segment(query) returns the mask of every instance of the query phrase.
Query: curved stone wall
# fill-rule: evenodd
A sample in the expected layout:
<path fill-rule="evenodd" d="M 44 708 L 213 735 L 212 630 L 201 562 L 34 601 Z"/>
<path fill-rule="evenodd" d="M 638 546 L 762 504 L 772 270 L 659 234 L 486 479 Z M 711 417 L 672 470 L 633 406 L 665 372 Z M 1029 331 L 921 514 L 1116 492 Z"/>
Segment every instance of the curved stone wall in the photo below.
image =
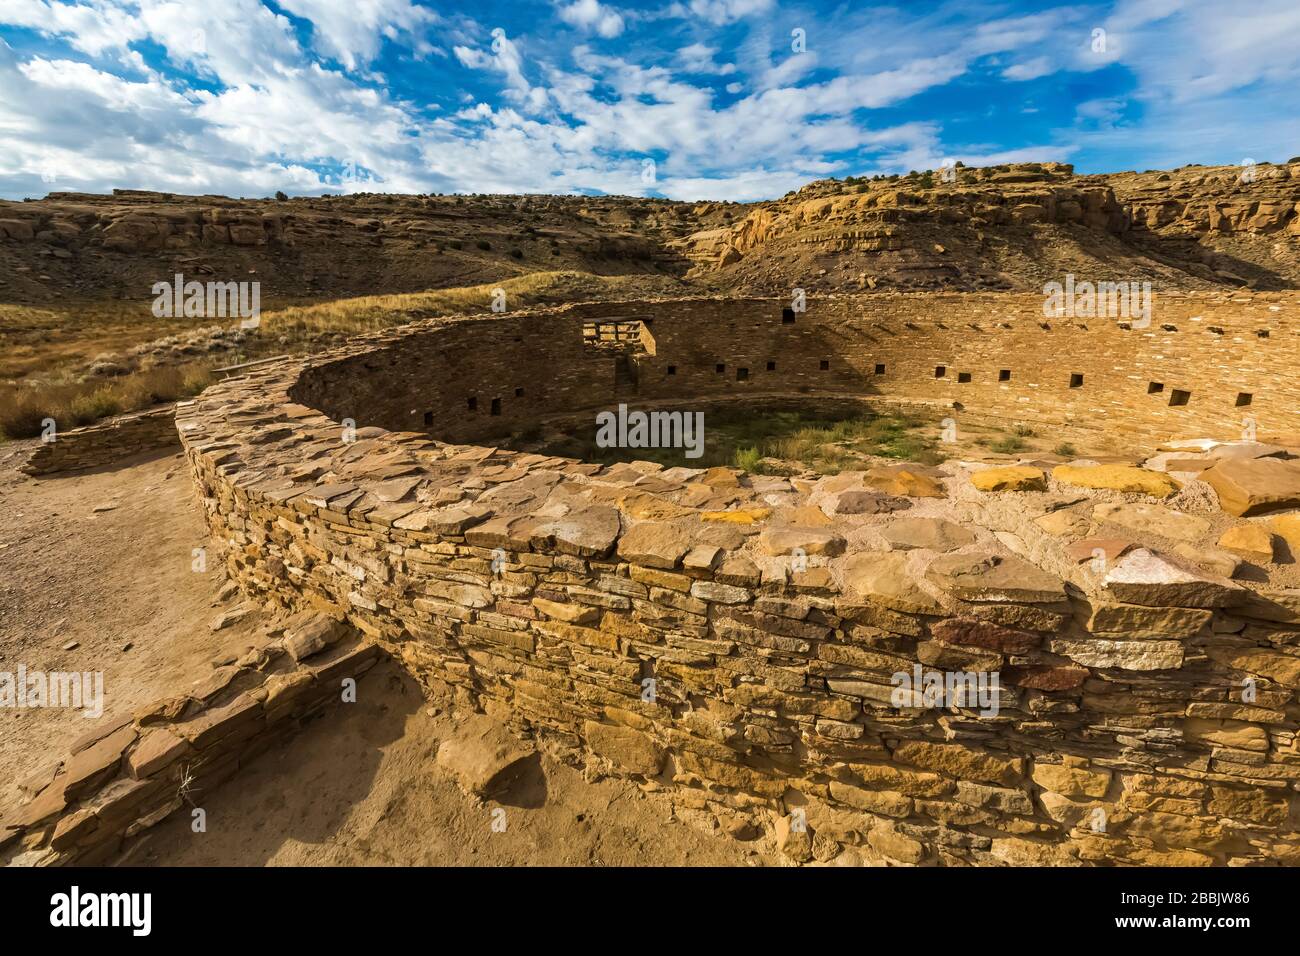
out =
<path fill-rule="evenodd" d="M 1022 421 L 1071 424 L 1155 441 L 1195 434 L 1237 439 L 1248 416 L 1260 435 L 1299 436 L 1300 387 L 1293 372 L 1300 349 L 1300 295 L 1281 293 L 1250 296 L 1195 295 L 1155 297 L 1150 328 L 1136 329 L 1114 319 L 1048 319 L 1043 316 L 1043 296 L 1015 294 L 880 295 L 809 300 L 808 311 L 794 315 L 778 300 L 701 299 L 577 306 L 416 327 L 390 344 L 320 362 L 292 389 L 296 399 L 330 414 L 394 430 L 427 431 L 445 440 L 474 440 L 507 433 L 545 414 L 604 407 L 619 399 L 653 401 L 773 394 L 877 396 L 961 407 Z M 584 322 L 645 319 L 646 340 L 627 350 L 623 370 L 608 350 L 589 347 L 579 332 Z"/>
<path fill-rule="evenodd" d="M 1088 420 L 1146 435 L 1239 433 L 1235 391 L 1249 391 L 1261 435 L 1287 427 L 1297 392 L 1283 371 L 1294 348 L 1293 299 L 1166 301 L 1156 316 L 1179 331 L 1041 328 L 1040 298 L 977 295 L 827 299 L 786 321 L 779 302 L 709 300 L 582 306 L 489 318 L 435 321 L 363 339 L 311 360 L 282 363 L 215 386 L 178 410 L 177 421 L 217 541 L 233 576 L 248 592 L 288 607 L 340 612 L 438 692 L 590 753 L 601 765 L 669 790 L 684 815 L 711 815 L 740 835 L 747 821 L 769 826 L 796 860 L 850 853 L 899 863 L 1222 864 L 1300 861 L 1295 792 L 1300 773 L 1295 693 L 1300 681 L 1300 591 L 1215 579 L 1139 547 L 1097 568 L 1071 548 L 1097 530 L 1099 508 L 1133 503 L 1122 496 L 1076 489 L 987 494 L 975 490 L 966 467 L 877 469 L 808 481 L 637 463 L 606 467 L 474 444 L 558 412 L 697 395 L 853 394 L 938 402 L 1034 421 Z M 901 674 L 1000 681 L 979 705 L 896 693 Z M 597 345 L 582 326 L 614 318 L 645 321 L 634 341 Z M 1193 392 L 1188 405 L 1145 404 L 1147 378 Z"/>

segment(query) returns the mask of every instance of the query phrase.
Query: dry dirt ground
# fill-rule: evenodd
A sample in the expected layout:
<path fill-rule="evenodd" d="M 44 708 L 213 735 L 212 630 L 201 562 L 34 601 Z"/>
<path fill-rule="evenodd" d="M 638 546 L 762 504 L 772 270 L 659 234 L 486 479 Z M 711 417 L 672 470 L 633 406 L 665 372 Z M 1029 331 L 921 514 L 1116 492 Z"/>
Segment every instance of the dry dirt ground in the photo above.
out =
<path fill-rule="evenodd" d="M 307 727 L 285 747 L 267 752 L 212 794 L 193 794 L 193 804 L 205 811 L 206 832 L 194 832 L 192 808 L 183 808 L 124 854 L 126 865 L 326 865 L 573 866 L 760 865 L 769 858 L 764 843 L 740 843 L 722 835 L 708 835 L 675 815 L 666 800 L 618 779 L 588 782 L 580 771 L 545 754 L 525 779 L 501 799 L 484 802 L 465 794 L 434 758 L 440 741 L 454 732 L 455 719 L 426 705 L 417 686 L 396 666 L 385 661 L 360 679 L 356 704 L 342 704 Z"/>
<path fill-rule="evenodd" d="M 581 772 L 544 754 L 530 781 L 497 804 L 467 796 L 433 760 L 438 745 L 455 727 L 454 718 L 425 703 L 417 686 L 394 665 L 385 662 L 361 679 L 357 704 L 343 705 L 317 719 L 285 747 L 268 752 L 217 790 L 193 798 L 207 813 L 207 832 L 195 834 L 185 810 L 132 843 L 123 862 L 133 865 L 331 865 L 362 864 L 457 865 L 754 865 L 768 858 L 764 847 L 704 833 L 675 817 L 668 803 L 621 780 L 586 781 Z M 192 571 L 192 549 L 205 543 L 200 507 L 180 454 L 147 455 L 118 467 L 36 481 L 16 471 L 31 443 L 0 446 L 0 670 L 104 671 L 104 721 L 186 686 L 209 670 L 212 660 L 241 650 L 260 621 L 259 612 L 215 633 L 209 623 L 239 600 L 217 601 L 224 580 L 218 570 Z M 60 756 L 93 725 L 76 710 L 47 708 L 0 708 L 0 818 L 22 799 L 18 784 Z M 493 809 L 505 809 L 505 831 L 493 831 Z"/>
<path fill-rule="evenodd" d="M 14 674 L 21 664 L 29 671 L 103 672 L 103 721 L 186 686 L 207 670 L 213 656 L 239 648 L 260 619 L 260 611 L 214 634 L 209 625 L 220 611 L 215 599 L 223 581 L 213 561 L 205 574 L 192 571 L 193 549 L 205 544 L 201 511 L 180 453 L 144 456 L 125 466 L 36 481 L 16 471 L 32 443 L 0 444 L 0 669 Z M 93 727 L 92 720 L 69 708 L 0 708 L 0 814 L 20 796 L 16 784 L 64 753 L 74 741 Z"/>

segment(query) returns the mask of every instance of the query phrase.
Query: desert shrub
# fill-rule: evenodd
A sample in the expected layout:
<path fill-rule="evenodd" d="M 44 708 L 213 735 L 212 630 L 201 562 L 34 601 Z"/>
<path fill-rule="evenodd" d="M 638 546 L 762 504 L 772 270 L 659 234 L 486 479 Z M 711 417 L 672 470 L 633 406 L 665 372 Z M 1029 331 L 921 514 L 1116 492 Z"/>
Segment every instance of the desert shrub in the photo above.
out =
<path fill-rule="evenodd" d="M 1007 435 L 999 438 L 989 443 L 988 447 L 993 451 L 1002 454 L 1012 454 L 1023 450 L 1025 444 L 1020 437 L 1013 435 Z"/>
<path fill-rule="evenodd" d="M 1069 443 L 1061 443 L 1054 448 L 1054 453 L 1063 457 L 1074 457 L 1077 453 L 1076 447 Z"/>
<path fill-rule="evenodd" d="M 41 434 L 43 420 L 49 417 L 57 418 L 52 407 L 44 405 L 14 390 L 10 390 L 7 394 L 0 395 L 0 436 L 7 440 L 37 437 Z"/>
<path fill-rule="evenodd" d="M 73 398 L 68 407 L 68 416 L 74 425 L 78 427 L 91 424 L 101 419 L 118 414 L 123 410 L 121 398 L 113 394 L 114 390 L 112 386 L 105 386 Z"/>

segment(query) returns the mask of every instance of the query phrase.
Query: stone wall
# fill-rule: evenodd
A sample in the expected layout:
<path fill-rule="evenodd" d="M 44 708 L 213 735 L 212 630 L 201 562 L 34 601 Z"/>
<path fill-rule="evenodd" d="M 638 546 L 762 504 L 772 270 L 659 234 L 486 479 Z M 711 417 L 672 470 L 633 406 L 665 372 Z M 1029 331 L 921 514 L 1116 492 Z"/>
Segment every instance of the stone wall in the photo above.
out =
<path fill-rule="evenodd" d="M 0 822 L 0 860 L 26 865 L 96 865 L 111 862 L 127 840 L 179 811 L 200 806 L 201 798 L 263 752 L 282 743 L 317 713 L 342 699 L 344 679 L 356 679 L 379 660 L 376 646 L 358 643 L 345 624 L 323 615 L 303 614 L 235 663 L 214 664 L 212 674 L 172 697 L 161 699 L 135 712 L 100 718 L 63 759 L 20 784 L 31 799 Z"/>
<path fill-rule="evenodd" d="M 1249 417 L 1259 435 L 1299 435 L 1300 388 L 1291 373 L 1300 340 L 1300 295 L 1279 293 L 1253 295 L 1161 295 L 1155 298 L 1150 328 L 1134 329 L 1115 319 L 1050 319 L 1043 316 L 1043 296 L 1018 294 L 905 294 L 813 299 L 805 313 L 785 315 L 783 301 L 706 299 L 574 306 L 570 308 L 449 323 L 402 336 L 399 346 L 325 360 L 294 388 L 294 399 L 342 418 L 395 430 L 426 431 L 446 440 L 478 440 L 511 433 L 541 416 L 609 405 L 618 400 L 651 402 L 699 397 L 817 394 L 896 398 L 953 409 L 954 405 L 1021 421 L 1098 429 L 1152 441 L 1194 434 L 1237 439 Z M 650 347 L 620 354 L 584 345 L 580 324 L 608 317 L 645 318 Z"/>
<path fill-rule="evenodd" d="M 174 406 L 168 405 L 136 414 L 121 416 L 90 426 L 57 433 L 54 441 L 40 443 L 20 470 L 29 475 L 40 476 L 107 465 L 142 452 L 177 446 L 178 442 L 174 417 Z"/>
<path fill-rule="evenodd" d="M 712 814 L 733 832 L 772 825 L 785 852 L 800 860 L 852 851 L 898 864 L 1247 864 L 1300 862 L 1297 818 L 1300 591 L 1217 579 L 1138 548 L 1097 571 L 1070 554 L 1089 522 L 1079 491 L 977 493 L 965 467 L 880 469 L 807 481 L 639 463 L 606 467 L 432 438 L 481 439 L 536 417 L 633 396 L 838 393 L 889 394 L 1064 420 L 1122 401 L 1138 431 L 1172 430 L 1170 415 L 1187 411 L 1187 427 L 1232 429 L 1240 409 L 1225 399 L 1234 388 L 1253 389 L 1261 430 L 1278 426 L 1295 389 L 1280 373 L 1295 333 L 1265 296 L 1238 304 L 1184 301 L 1177 333 L 1042 329 L 1019 297 L 950 297 L 823 301 L 783 323 L 780 304 L 699 301 L 577 308 L 490 319 L 436 321 L 356 341 L 324 357 L 274 366 L 217 386 L 178 408 L 177 425 L 230 575 L 250 594 L 286 607 L 342 615 L 437 693 L 588 753 L 608 768 L 669 792 L 685 813 Z M 896 675 L 998 674 L 997 710 L 895 695 Z M 648 312 L 650 341 L 629 360 L 582 350 L 581 321 Z M 1192 405 L 1142 412 L 1148 374 L 1193 387 Z M 973 375 L 970 384 L 935 380 L 934 362 Z M 1061 380 L 1079 366 L 1088 378 L 1076 396 Z M 998 367 L 1013 369 L 1012 388 L 995 383 Z M 769 359 L 781 383 L 762 382 Z M 954 522 L 931 516 L 940 501 Z"/>

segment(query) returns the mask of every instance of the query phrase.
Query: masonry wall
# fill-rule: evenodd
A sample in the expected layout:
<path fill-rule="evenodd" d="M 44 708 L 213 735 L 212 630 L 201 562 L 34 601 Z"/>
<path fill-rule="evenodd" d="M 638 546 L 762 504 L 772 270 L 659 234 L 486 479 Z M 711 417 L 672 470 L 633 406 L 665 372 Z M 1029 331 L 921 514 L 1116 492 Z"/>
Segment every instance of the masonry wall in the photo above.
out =
<path fill-rule="evenodd" d="M 1300 298 L 1287 294 L 1244 296 L 1157 296 L 1149 329 L 1125 328 L 1122 319 L 1046 319 L 1041 295 L 997 294 L 900 295 L 810 299 L 806 313 L 786 313 L 785 301 L 708 299 L 584 305 L 520 316 L 488 317 L 404 337 L 400 347 L 326 363 L 294 389 L 295 399 L 341 418 L 394 430 L 423 431 L 453 441 L 483 440 L 516 432 L 542 417 L 610 406 L 698 398 L 820 394 L 919 401 L 957 414 L 964 408 L 1019 421 L 1098 429 L 1148 442 L 1191 436 L 1236 439 L 1251 427 L 1261 439 L 1300 437 L 1300 387 L 1292 371 L 1300 333 Z M 654 351 L 628 350 L 630 369 L 620 377 L 617 354 L 583 346 L 582 322 L 613 316 L 644 318 Z"/>
<path fill-rule="evenodd" d="M 109 864 L 130 840 L 174 814 L 200 808 L 205 796 L 267 750 L 282 745 L 312 717 L 341 700 L 344 679 L 356 680 L 380 659 L 376 646 L 359 643 L 344 625 L 323 616 L 304 616 L 299 632 L 310 640 L 268 640 L 235 663 L 214 663 L 210 676 L 132 713 L 105 716 L 55 764 L 19 784 L 31 799 L 0 822 L 0 861 L 45 866 Z"/>
<path fill-rule="evenodd" d="M 828 859 L 850 845 L 897 864 L 1238 864 L 1298 863 L 1300 592 L 1159 591 L 1142 602 L 1012 562 L 1014 585 L 986 592 L 964 586 L 923 552 L 898 588 L 857 584 L 883 557 L 832 545 L 835 529 L 795 529 L 825 547 L 805 570 L 763 556 L 773 495 L 801 501 L 791 483 L 719 470 L 693 474 L 594 465 L 438 441 L 364 426 L 354 442 L 340 442 L 336 414 L 355 407 L 362 425 L 433 411 L 432 430 L 464 428 L 460 403 L 476 375 L 513 373 L 552 412 L 600 387 L 606 357 L 583 358 L 575 370 L 549 367 L 573 346 L 543 344 L 565 314 L 441 323 L 360 341 L 310 363 L 288 363 L 217 386 L 178 411 L 178 422 L 212 530 L 234 579 L 249 593 L 277 604 L 342 615 L 438 693 L 594 755 L 615 770 L 666 790 L 685 809 L 714 814 L 727 825 L 802 809 L 811 827 L 806 854 Z M 669 391 L 644 369 L 677 360 L 677 382 L 716 395 L 747 385 L 713 379 L 712 363 L 775 359 L 798 390 L 822 371 L 808 365 L 836 343 L 831 372 L 846 390 L 882 357 L 887 371 L 937 399 L 966 394 L 1021 407 L 982 375 L 1005 362 L 1026 386 L 1038 380 L 1041 415 L 1081 414 L 1087 401 L 1052 383 L 1085 355 L 1038 356 L 1001 335 L 1002 351 L 978 353 L 954 319 L 1004 307 L 988 296 L 937 307 L 952 338 L 870 341 L 861 316 L 811 327 L 818 306 L 788 327 L 772 303 L 742 304 L 730 320 L 716 302 L 656 303 L 640 389 Z M 1269 378 L 1289 340 L 1246 338 L 1257 315 L 1238 321 L 1241 377 L 1219 387 L 1209 371 L 1190 381 L 1186 363 L 1220 355 L 1209 339 L 1160 344 L 1158 355 L 1087 355 L 1099 389 L 1158 373 L 1206 396 L 1200 414 L 1229 428 L 1237 413 L 1212 402 L 1225 388 L 1252 387 L 1264 413 L 1295 397 L 1291 385 Z M 916 667 L 1000 672 L 1004 685 L 998 714 L 893 705 L 890 676 Z M 967 390 L 920 374 L 938 357 L 973 374 Z M 991 533 L 980 529 L 979 561 L 1016 562 Z M 921 298 L 888 305 L 843 301 L 835 309 L 890 309 L 894 328 Z M 1138 341 L 1120 330 L 1089 330 L 1089 342 Z M 532 347 L 541 358 L 530 380 L 517 371 Z M 405 395 L 406 376 L 419 375 L 428 390 Z M 686 501 L 730 502 L 721 513 Z M 1025 328 L 1023 341 L 1052 332 Z"/>
<path fill-rule="evenodd" d="M 57 433 L 54 441 L 40 443 L 20 470 L 29 475 L 38 476 L 103 466 L 146 451 L 178 446 L 178 442 L 174 419 L 174 406 L 167 406 L 136 414 L 119 417 L 94 425 Z"/>

